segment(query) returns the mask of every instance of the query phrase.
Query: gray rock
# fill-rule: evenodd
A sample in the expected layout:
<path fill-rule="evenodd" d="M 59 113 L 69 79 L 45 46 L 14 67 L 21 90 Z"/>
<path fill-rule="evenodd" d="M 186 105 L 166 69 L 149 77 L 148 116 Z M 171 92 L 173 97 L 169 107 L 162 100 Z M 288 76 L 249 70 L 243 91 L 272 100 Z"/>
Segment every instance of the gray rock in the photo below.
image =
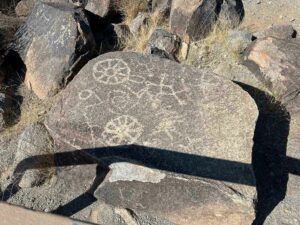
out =
<path fill-rule="evenodd" d="M 14 167 L 16 170 L 13 176 L 22 176 L 18 186 L 25 188 L 36 186 L 42 184 L 46 179 L 50 177 L 52 172 L 50 167 L 54 165 L 54 161 L 52 153 L 53 149 L 53 144 L 51 138 L 48 133 L 44 126 L 40 124 L 33 124 L 25 129 L 20 136 L 18 141 L 18 145 L 14 162 Z M 45 155 L 45 158 L 39 158 L 34 156 Z M 23 176 L 22 171 L 28 167 L 31 169 L 26 170 Z M 14 180 L 19 178 L 13 177 Z"/>
<path fill-rule="evenodd" d="M 154 54 L 153 50 L 157 49 L 162 51 L 166 54 L 167 58 L 171 59 L 176 60 L 176 53 L 178 52 L 180 45 L 181 41 L 179 37 L 176 35 L 162 29 L 156 29 L 152 34 L 147 45 L 146 49 L 146 53 L 149 54 Z"/>
<path fill-rule="evenodd" d="M 5 115 L 4 117 L 5 111 L 5 107 L 6 109 L 5 105 L 6 97 L 4 93 L 0 93 L 0 133 L 3 129 L 4 131 L 5 125 Z"/>
<path fill-rule="evenodd" d="M 215 25 L 219 15 L 222 23 L 227 26 L 228 23 L 233 27 L 237 25 L 241 20 L 243 15 L 243 6 L 239 0 L 230 0 L 221 2 L 216 0 L 194 0 L 190 1 L 180 0 L 173 0 L 170 16 L 170 23 L 171 31 L 181 36 L 187 35 L 194 41 L 202 39 L 206 37 L 210 32 L 213 26 Z"/>
<path fill-rule="evenodd" d="M 152 11 L 158 10 L 164 14 L 167 15 L 170 13 L 172 2 L 172 0 L 152 0 Z"/>
<path fill-rule="evenodd" d="M 257 109 L 255 104 L 246 92 L 230 81 L 217 76 L 210 72 L 182 65 L 155 57 L 144 56 L 136 53 L 124 52 L 116 52 L 103 55 L 90 61 L 63 92 L 61 101 L 54 106 L 46 119 L 45 124 L 56 143 L 64 143 L 57 146 L 60 151 L 76 149 L 91 149 L 96 148 L 97 150 L 82 150 L 82 154 L 98 159 L 108 155 L 116 155 L 153 165 L 157 168 L 199 176 L 213 177 L 217 179 L 233 181 L 230 185 L 249 198 L 253 197 L 255 183 L 251 169 L 252 140 L 257 117 Z M 250 185 L 242 185 L 232 183 L 242 183 Z"/>
<path fill-rule="evenodd" d="M 110 166 L 111 171 L 106 179 L 96 191 L 95 196 L 108 204 L 116 207 L 129 209 L 136 213 L 145 213 L 166 219 L 174 224 L 183 225 L 194 225 L 207 223 L 212 224 L 251 224 L 254 218 L 254 210 L 252 206 L 239 195 L 224 185 L 219 182 L 210 182 L 206 180 L 189 179 L 175 175 L 167 174 L 160 171 L 129 163 L 115 163 Z"/>
<path fill-rule="evenodd" d="M 37 3 L 26 23 L 16 34 L 16 41 L 13 48 L 20 54 L 26 65 L 27 71 L 25 83 L 31 88 L 38 97 L 43 99 L 54 95 L 63 87 L 65 78 L 69 76 L 70 70 L 74 69 L 74 65 L 82 56 L 87 57 L 90 50 L 88 46 L 94 46 L 87 42 L 85 33 L 90 31 L 88 21 L 85 20 L 83 11 L 78 10 L 74 10 L 72 6 L 63 4 Z M 83 31 L 81 23 L 86 24 Z"/>
<path fill-rule="evenodd" d="M 149 13 L 141 12 L 139 12 L 136 18 L 134 18 L 129 27 L 130 28 L 130 32 L 134 35 L 138 34 L 138 33 L 141 29 L 141 27 L 147 23 L 149 21 L 150 15 Z"/>
<path fill-rule="evenodd" d="M 251 33 L 242 31 L 233 31 L 229 32 L 229 37 L 228 37 L 231 49 L 235 52 L 240 53 L 241 53 L 252 43 L 253 37 Z"/>
<path fill-rule="evenodd" d="M 296 32 L 292 25 L 286 24 L 282 24 L 284 25 L 273 25 L 266 29 L 255 33 L 254 36 L 260 39 L 262 39 L 268 37 L 273 37 L 281 39 L 290 39 L 296 37 Z"/>
<path fill-rule="evenodd" d="M 244 58 L 244 62 L 258 77 L 269 89 L 274 96 L 278 100 L 288 107 L 289 112 L 291 112 L 293 107 L 292 105 L 298 95 L 299 87 L 298 75 L 300 70 L 298 60 L 300 56 L 300 41 L 296 39 L 280 39 L 273 37 L 268 37 L 263 39 L 258 40 L 251 45 L 245 53 Z"/>
<path fill-rule="evenodd" d="M 107 16 L 111 9 L 112 9 L 113 5 L 113 1 L 111 0 L 89 0 L 85 8 L 87 10 L 97 15 L 102 17 Z"/>

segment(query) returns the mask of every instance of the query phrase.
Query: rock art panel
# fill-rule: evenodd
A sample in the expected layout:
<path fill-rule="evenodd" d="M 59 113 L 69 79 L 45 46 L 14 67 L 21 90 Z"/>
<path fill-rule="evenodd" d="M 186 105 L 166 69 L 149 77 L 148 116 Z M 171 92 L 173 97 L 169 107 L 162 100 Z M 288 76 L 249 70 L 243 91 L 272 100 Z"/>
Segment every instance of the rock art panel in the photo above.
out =
<path fill-rule="evenodd" d="M 252 172 L 245 168 L 250 168 L 254 131 L 258 113 L 254 102 L 249 95 L 238 86 L 208 71 L 204 71 L 182 65 L 155 57 L 145 56 L 135 53 L 116 52 L 106 54 L 90 61 L 63 92 L 61 101 L 54 106 L 45 122 L 46 126 L 56 143 L 62 143 L 58 148 L 62 151 L 77 149 L 96 149 L 94 153 L 82 151 L 92 157 L 101 158 L 101 154 L 123 154 L 138 161 L 154 163 L 159 167 L 176 171 L 178 167 L 195 175 L 199 169 L 206 169 L 208 174 L 222 174 L 223 159 L 233 163 L 233 167 L 227 170 L 229 177 L 239 174 L 238 182 L 246 184 L 255 183 Z M 252 196 L 254 188 L 246 185 L 231 184 L 235 186 L 243 186 L 244 192 Z M 206 161 L 195 163 L 202 157 L 209 157 L 212 161 Z M 234 167 L 240 163 L 244 165 L 243 170 Z M 118 152 L 118 146 L 130 146 Z M 145 146 L 132 149 L 130 145 Z M 221 166 L 211 167 L 215 162 Z"/>

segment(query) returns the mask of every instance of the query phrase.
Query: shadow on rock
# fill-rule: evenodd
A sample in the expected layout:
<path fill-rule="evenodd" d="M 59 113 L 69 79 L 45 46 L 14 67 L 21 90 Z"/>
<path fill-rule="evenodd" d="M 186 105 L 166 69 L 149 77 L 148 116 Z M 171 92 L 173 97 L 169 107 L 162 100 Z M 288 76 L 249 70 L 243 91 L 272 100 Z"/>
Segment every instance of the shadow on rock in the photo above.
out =
<path fill-rule="evenodd" d="M 259 114 L 254 137 L 254 142 L 252 158 L 252 163 L 256 179 L 257 186 L 256 218 L 252 225 L 262 225 L 267 217 L 273 210 L 285 197 L 287 189 L 288 177 L 289 170 L 293 170 L 292 168 L 288 168 L 287 165 L 294 160 L 294 168 L 296 168 L 297 160 L 287 159 L 286 155 L 288 138 L 289 132 L 290 116 L 286 109 L 272 98 L 272 97 L 257 89 L 244 84 L 238 83 L 241 87 L 251 95 L 256 102 L 259 110 Z"/>

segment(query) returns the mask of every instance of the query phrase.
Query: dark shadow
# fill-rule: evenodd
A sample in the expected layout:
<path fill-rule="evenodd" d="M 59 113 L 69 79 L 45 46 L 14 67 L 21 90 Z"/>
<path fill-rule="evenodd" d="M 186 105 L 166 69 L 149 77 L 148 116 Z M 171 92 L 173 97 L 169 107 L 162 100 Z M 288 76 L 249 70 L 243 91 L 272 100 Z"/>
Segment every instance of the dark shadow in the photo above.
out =
<path fill-rule="evenodd" d="M 17 52 L 12 50 L 8 50 L 4 53 L 2 65 L 0 65 L 1 69 L 5 75 L 1 92 L 5 93 L 5 109 L 4 118 L 6 126 L 10 126 L 18 122 L 21 115 L 21 106 L 23 101 L 23 97 L 17 93 L 20 86 L 24 81 L 26 72 L 26 67 L 23 61 Z"/>
<path fill-rule="evenodd" d="M 282 105 L 274 99 L 257 89 L 244 84 L 238 83 L 243 89 L 249 93 L 256 102 L 259 111 L 259 115 L 254 136 L 254 143 L 252 155 L 252 164 L 257 184 L 256 218 L 252 225 L 259 225 L 263 224 L 268 215 L 269 215 L 278 204 L 278 203 L 284 199 L 287 191 L 288 175 L 289 170 L 293 171 L 294 169 L 299 172 L 299 167 L 297 170 L 297 164 L 300 161 L 295 159 L 291 169 L 287 167 L 287 166 L 291 159 L 287 160 L 286 154 L 289 131 L 290 115 Z"/>

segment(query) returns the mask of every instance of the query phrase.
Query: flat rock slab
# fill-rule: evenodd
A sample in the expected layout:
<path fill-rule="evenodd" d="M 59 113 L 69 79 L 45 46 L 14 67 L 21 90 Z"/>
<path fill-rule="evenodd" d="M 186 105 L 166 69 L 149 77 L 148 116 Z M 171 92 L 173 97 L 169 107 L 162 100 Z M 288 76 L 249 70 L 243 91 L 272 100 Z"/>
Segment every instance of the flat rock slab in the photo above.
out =
<path fill-rule="evenodd" d="M 16 35 L 15 49 L 21 56 L 25 63 L 27 70 L 25 83 L 32 89 L 39 98 L 46 98 L 55 95 L 63 84 L 63 79 L 69 68 L 72 64 L 72 58 L 75 54 L 77 39 L 77 25 L 73 17 L 74 13 L 72 5 L 43 3 L 37 2 L 25 25 L 19 29 Z"/>
<path fill-rule="evenodd" d="M 56 224 L 65 225 L 89 225 L 89 223 L 85 223 L 73 220 L 68 218 L 56 216 L 49 214 L 37 212 L 13 206 L 7 205 L 9 204 L 0 203 L 0 216 L 1 224 L 4 225 L 25 225 L 23 224 L 38 225 L 42 224 L 47 225 L 58 225 Z"/>
<path fill-rule="evenodd" d="M 232 184 L 232 186 L 238 185 L 241 192 L 246 193 L 249 189 L 254 190 L 255 183 L 251 165 L 252 143 L 257 116 L 257 108 L 251 97 L 238 86 L 208 71 L 202 71 L 195 68 L 185 66 L 155 57 L 145 56 L 135 53 L 116 52 L 103 55 L 89 62 L 62 93 L 62 99 L 54 106 L 45 122 L 46 126 L 56 143 L 63 143 L 60 151 L 68 151 L 76 149 L 84 149 L 82 153 L 98 159 L 108 156 L 118 155 L 148 164 L 160 169 L 223 180 L 244 185 Z"/>
<path fill-rule="evenodd" d="M 218 182 L 217 183 L 194 179 L 189 179 L 164 173 L 160 171 L 151 169 L 138 165 L 127 163 L 115 163 L 110 166 L 111 171 L 104 182 L 95 192 L 96 197 L 110 205 L 120 208 L 130 209 L 135 213 L 144 213 L 162 218 L 179 225 L 196 225 L 208 223 L 212 225 L 223 224 L 251 224 L 254 219 L 254 210 L 251 204 L 247 204 L 239 195 Z"/>

